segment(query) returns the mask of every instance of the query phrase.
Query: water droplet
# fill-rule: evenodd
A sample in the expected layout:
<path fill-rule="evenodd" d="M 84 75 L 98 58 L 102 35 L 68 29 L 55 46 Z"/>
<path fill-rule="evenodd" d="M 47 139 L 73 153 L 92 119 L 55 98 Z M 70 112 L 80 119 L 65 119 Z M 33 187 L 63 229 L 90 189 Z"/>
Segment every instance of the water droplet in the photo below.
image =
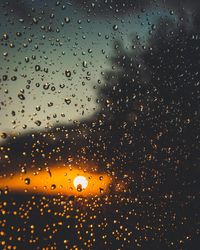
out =
<path fill-rule="evenodd" d="M 21 173 L 25 173 L 24 174 L 26 173 L 26 168 L 24 167 L 21 168 Z"/>
<path fill-rule="evenodd" d="M 79 183 L 77 186 L 77 191 L 80 192 L 83 190 L 82 187 L 81 183 L 80 185 Z"/>
<path fill-rule="evenodd" d="M 39 66 L 41 65 L 36 65 L 35 68 L 36 71 L 39 71 L 41 67 Z"/>
<path fill-rule="evenodd" d="M 41 110 L 41 107 L 40 106 L 36 106 L 36 110 L 39 111 Z"/>
<path fill-rule="evenodd" d="M 84 60 L 82 64 L 84 68 L 87 68 L 87 62 L 85 61 Z"/>
<path fill-rule="evenodd" d="M 66 70 L 65 73 L 66 77 L 71 77 L 71 71 L 70 70 Z"/>
<path fill-rule="evenodd" d="M 2 134 L 1 132 L 1 137 L 2 139 L 6 139 L 7 138 L 7 134 L 3 132 Z"/>
<path fill-rule="evenodd" d="M 103 194 L 104 190 L 103 188 L 99 188 L 100 193 Z"/>
<path fill-rule="evenodd" d="M 8 34 L 6 33 L 3 34 L 3 39 L 6 40 L 9 38 Z"/>
<path fill-rule="evenodd" d="M 18 98 L 21 100 L 25 100 L 25 96 L 22 94 L 18 94 Z"/>
<path fill-rule="evenodd" d="M 70 23 L 70 18 L 69 17 L 65 17 L 65 19 L 64 17 L 65 23 Z"/>
<path fill-rule="evenodd" d="M 51 190 L 55 190 L 56 189 L 56 185 L 54 184 L 51 185 Z"/>
<path fill-rule="evenodd" d="M 3 81 L 5 81 L 9 78 L 8 77 L 7 75 L 3 75 L 2 79 L 3 77 Z"/>
<path fill-rule="evenodd" d="M 72 101 L 68 98 L 65 98 L 65 102 L 68 106 L 71 102 Z"/>
<path fill-rule="evenodd" d="M 42 121 L 39 120 L 35 121 L 35 124 L 38 126 L 42 125 L 41 124 L 41 122 Z"/>
<path fill-rule="evenodd" d="M 11 79 L 12 81 L 16 81 L 17 79 L 17 77 L 16 76 L 12 76 Z"/>
<path fill-rule="evenodd" d="M 30 183 L 30 178 L 25 178 L 24 182 L 25 182 L 26 185 L 29 185 Z"/>
<path fill-rule="evenodd" d="M 114 25 L 113 28 L 114 31 L 117 31 L 118 30 L 118 26 L 116 25 Z"/>

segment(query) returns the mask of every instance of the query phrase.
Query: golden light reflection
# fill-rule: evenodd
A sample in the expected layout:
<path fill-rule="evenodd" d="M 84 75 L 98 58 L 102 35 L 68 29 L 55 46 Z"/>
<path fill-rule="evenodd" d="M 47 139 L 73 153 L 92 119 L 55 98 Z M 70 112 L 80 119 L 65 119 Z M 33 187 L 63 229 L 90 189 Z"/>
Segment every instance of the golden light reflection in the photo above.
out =
<path fill-rule="evenodd" d="M 81 168 L 69 166 L 51 166 L 48 170 L 43 170 L 36 172 L 31 171 L 27 173 L 17 173 L 10 177 L 0 177 L 0 188 L 8 188 L 9 192 L 15 192 L 52 195 L 60 194 L 70 196 L 72 195 L 77 196 L 97 196 L 105 194 L 109 192 L 109 186 L 111 179 L 107 174 L 103 173 L 94 173 L 89 171 L 85 171 L 84 168 Z"/>

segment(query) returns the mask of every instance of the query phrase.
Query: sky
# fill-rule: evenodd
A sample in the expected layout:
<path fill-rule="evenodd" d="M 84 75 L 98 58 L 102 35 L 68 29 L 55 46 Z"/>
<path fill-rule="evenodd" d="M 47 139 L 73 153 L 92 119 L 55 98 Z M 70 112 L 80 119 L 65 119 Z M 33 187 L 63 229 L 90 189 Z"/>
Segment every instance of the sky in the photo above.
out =
<path fill-rule="evenodd" d="M 127 50 L 132 48 L 132 39 L 139 35 L 141 41 L 145 44 L 150 31 L 160 16 L 170 16 L 169 10 L 162 10 L 158 7 L 145 12 L 139 11 L 133 15 L 128 12 L 123 15 L 104 16 L 94 15 L 90 15 L 76 5 L 71 3 L 56 5 L 54 1 L 45 6 L 43 1 L 35 1 L 32 6 L 29 1 L 24 1 L 25 10 L 16 11 L 18 8 L 12 8 L 12 4 L 1 8 L 0 23 L 0 30 L 1 42 L 0 51 L 1 55 L 0 66 L 1 77 L 0 98 L 1 102 L 0 109 L 0 133 L 19 133 L 26 131 L 40 129 L 59 123 L 67 123 L 88 118 L 98 111 L 99 106 L 98 99 L 98 86 L 104 84 L 103 76 L 105 71 L 111 68 L 110 59 L 113 49 L 114 40 L 122 41 Z M 37 9 L 28 20 L 27 15 L 24 13 L 34 6 Z"/>

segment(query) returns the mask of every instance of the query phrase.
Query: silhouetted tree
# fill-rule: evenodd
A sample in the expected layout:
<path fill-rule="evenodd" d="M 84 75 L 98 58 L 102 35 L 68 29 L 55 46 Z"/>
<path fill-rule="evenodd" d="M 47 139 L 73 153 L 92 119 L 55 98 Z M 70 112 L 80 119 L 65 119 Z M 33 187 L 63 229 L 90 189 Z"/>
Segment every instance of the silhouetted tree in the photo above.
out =
<path fill-rule="evenodd" d="M 110 136 L 111 138 L 111 143 L 110 147 L 120 155 L 120 164 L 128 166 L 132 169 L 136 169 L 139 167 L 156 168 L 164 174 L 168 184 L 172 182 L 175 186 L 180 176 L 192 175 L 194 176 L 199 169 L 199 152 L 200 118 L 199 114 L 200 110 L 200 78 L 199 74 L 200 58 L 199 33 L 195 25 L 190 31 L 182 25 L 175 26 L 168 20 L 162 22 L 155 33 L 148 42 L 148 46 L 137 57 L 135 52 L 125 51 L 120 43 L 116 43 L 114 47 L 116 51 L 111 61 L 114 70 L 106 73 L 105 79 L 106 85 L 100 91 L 100 95 L 104 103 L 102 111 L 105 123 L 110 122 L 112 127 Z"/>

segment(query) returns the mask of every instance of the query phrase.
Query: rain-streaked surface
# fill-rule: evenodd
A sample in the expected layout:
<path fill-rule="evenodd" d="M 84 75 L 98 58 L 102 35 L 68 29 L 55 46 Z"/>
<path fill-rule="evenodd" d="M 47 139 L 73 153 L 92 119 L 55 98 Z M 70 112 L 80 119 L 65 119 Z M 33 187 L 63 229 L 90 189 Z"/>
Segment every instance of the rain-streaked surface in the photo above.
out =
<path fill-rule="evenodd" d="M 200 137 L 200 4 L 197 0 L 171 1 L 154 0 L 150 1 L 142 0 L 85 0 L 61 1 L 25 0 L 0 0 L 0 201 L 0 249 L 17 249 L 21 250 L 38 249 L 95 249 L 99 250 L 168 249 L 179 249 L 194 250 L 199 249 L 200 218 L 199 213 Z"/>

